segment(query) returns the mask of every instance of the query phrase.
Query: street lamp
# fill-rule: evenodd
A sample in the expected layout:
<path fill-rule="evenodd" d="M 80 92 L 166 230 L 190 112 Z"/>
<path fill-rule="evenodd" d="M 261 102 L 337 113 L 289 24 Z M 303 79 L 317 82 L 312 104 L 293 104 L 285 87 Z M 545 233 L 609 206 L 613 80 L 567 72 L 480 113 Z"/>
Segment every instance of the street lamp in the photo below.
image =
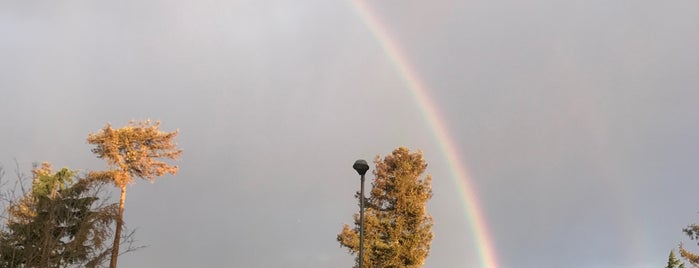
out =
<path fill-rule="evenodd" d="M 360 190 L 360 233 L 359 256 L 359 268 L 363 268 L 363 254 L 364 226 L 363 216 L 364 212 L 364 174 L 368 171 L 369 167 L 366 161 L 361 159 L 354 162 L 353 167 L 358 173 L 361 177 Z"/>

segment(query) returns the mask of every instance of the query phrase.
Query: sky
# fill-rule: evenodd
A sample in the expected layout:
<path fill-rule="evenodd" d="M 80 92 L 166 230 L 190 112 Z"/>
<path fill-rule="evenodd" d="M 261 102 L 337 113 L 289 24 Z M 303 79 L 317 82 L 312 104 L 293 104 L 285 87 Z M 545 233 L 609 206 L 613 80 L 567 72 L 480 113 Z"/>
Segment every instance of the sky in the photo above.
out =
<path fill-rule="evenodd" d="M 4 126 L 0 132 L 0 161 L 7 171 L 4 180 L 14 178 L 14 171 L 28 173 L 33 162 L 49 161 L 56 167 L 67 167 L 84 171 L 105 169 L 105 163 L 92 154 L 84 138 L 109 123 L 119 128 L 131 120 L 160 119 L 163 131 L 179 130 L 178 143 L 184 151 L 178 175 L 159 178 L 154 184 L 142 180 L 128 188 L 125 221 L 146 248 L 120 257 L 119 267 L 352 267 L 353 257 L 335 240 L 344 223 L 350 223 L 358 207 L 353 195 L 359 189 L 359 177 L 351 167 L 355 160 L 385 156 L 398 146 L 423 151 L 435 193 L 427 207 L 434 219 L 434 241 L 424 268 L 459 267 L 663 267 L 670 251 L 682 241 L 697 252 L 699 248 L 680 232 L 684 226 L 699 221 L 699 105 L 699 2 L 687 0 L 667 1 L 514 1 L 388 0 L 214 1 L 24 1 L 0 0 L 0 114 Z M 489 252 L 493 262 L 486 261 L 484 249 Z"/>

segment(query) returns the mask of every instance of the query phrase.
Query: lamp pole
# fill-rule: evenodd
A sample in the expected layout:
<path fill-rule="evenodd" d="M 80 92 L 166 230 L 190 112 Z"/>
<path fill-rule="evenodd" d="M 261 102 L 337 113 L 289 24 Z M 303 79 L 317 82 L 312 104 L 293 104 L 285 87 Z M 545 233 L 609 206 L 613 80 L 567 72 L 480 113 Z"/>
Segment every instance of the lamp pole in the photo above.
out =
<path fill-rule="evenodd" d="M 364 210 L 364 174 L 368 171 L 369 167 L 366 161 L 361 159 L 354 162 L 353 168 L 358 172 L 361 177 L 360 188 L 360 233 L 359 256 L 359 268 L 363 268 L 363 253 L 364 249 L 363 245 L 364 235 L 364 222 L 363 218 Z"/>

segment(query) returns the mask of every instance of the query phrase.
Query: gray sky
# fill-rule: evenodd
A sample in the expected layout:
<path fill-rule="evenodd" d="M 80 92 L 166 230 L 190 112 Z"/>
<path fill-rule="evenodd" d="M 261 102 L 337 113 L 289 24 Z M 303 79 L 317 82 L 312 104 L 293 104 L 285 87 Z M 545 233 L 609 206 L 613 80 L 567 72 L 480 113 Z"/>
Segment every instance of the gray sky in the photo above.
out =
<path fill-rule="evenodd" d="M 57 166 L 92 170 L 104 168 L 84 140 L 108 122 L 120 127 L 131 119 L 161 119 L 163 130 L 180 130 L 179 142 L 184 151 L 179 175 L 162 178 L 154 184 L 140 182 L 128 189 L 126 225 L 138 229 L 137 238 L 150 247 L 120 258 L 120 267 L 351 267 L 352 259 L 334 238 L 357 209 L 353 195 L 360 183 L 350 165 L 358 158 L 372 159 L 401 145 L 423 150 L 433 178 L 434 197 L 428 207 L 435 220 L 435 238 L 425 268 L 481 267 L 477 246 L 445 157 L 406 84 L 350 1 L 126 1 L 0 1 L 0 115 L 5 125 L 0 133 L 0 162 L 12 172 L 15 158 L 26 173 L 33 162 L 50 161 Z M 699 1 L 502 1 L 370 1 L 369 5 L 425 82 L 470 173 L 490 230 L 500 267 L 662 267 L 670 250 L 682 241 L 699 251 L 680 231 L 687 224 L 699 221 L 699 163 L 699 15 Z"/>

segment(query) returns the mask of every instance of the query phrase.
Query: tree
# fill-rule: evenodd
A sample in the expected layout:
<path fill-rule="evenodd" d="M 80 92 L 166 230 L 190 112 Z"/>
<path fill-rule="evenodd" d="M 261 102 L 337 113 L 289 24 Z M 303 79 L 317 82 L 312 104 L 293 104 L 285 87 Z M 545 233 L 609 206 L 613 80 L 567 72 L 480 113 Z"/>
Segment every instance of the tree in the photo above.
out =
<path fill-rule="evenodd" d="M 668 263 L 666 267 L 664 268 L 685 268 L 684 264 L 678 259 L 676 257 L 674 253 L 674 250 L 671 250 L 671 251 L 668 258 Z"/>
<path fill-rule="evenodd" d="M 7 209 L 7 221 L 5 227 L 0 233 L 0 267 L 95 267 L 103 263 L 110 250 L 105 242 L 112 232 L 111 225 L 115 222 L 117 214 L 117 204 L 109 205 L 98 201 L 102 182 L 77 177 L 75 171 L 64 168 L 54 173 L 47 162 L 40 167 L 33 170 L 33 177 L 31 190 L 18 200 L 11 202 Z"/>
<path fill-rule="evenodd" d="M 685 248 L 683 244 L 680 244 L 679 249 L 680 255 L 693 267 L 699 267 L 699 255 L 691 252 Z M 692 224 L 683 229 L 683 232 L 693 240 L 699 240 L 699 224 Z"/>
<path fill-rule="evenodd" d="M 123 216 L 127 185 L 133 182 L 134 178 L 147 179 L 154 183 L 155 178 L 169 173 L 176 174 L 179 167 L 160 161 L 160 159 L 178 159 L 182 152 L 173 140 L 179 132 L 164 132 L 159 130 L 160 123 L 147 120 L 139 122 L 132 121 L 123 128 L 114 129 L 108 124 L 96 134 L 89 134 L 86 142 L 96 146 L 92 150 L 98 157 L 106 160 L 109 167 L 108 171 L 93 172 L 89 175 L 97 180 L 110 181 L 121 190 L 118 215 L 110 263 L 110 268 L 116 268 L 119 251 L 120 237 L 123 224 Z"/>
<path fill-rule="evenodd" d="M 427 166 L 420 151 L 412 153 L 407 148 L 401 147 L 396 149 L 382 160 L 377 156 L 374 161 L 376 167 L 374 171 L 375 178 L 373 182 L 370 196 L 365 199 L 366 208 L 364 218 L 364 251 L 363 262 L 365 267 L 376 268 L 413 268 L 422 267 L 429 253 L 431 241 L 433 237 L 431 229 L 433 221 L 426 209 L 427 201 L 432 197 L 431 184 L 431 175 L 421 177 Z M 346 247 L 350 253 L 355 254 L 359 253 L 359 216 L 357 212 L 354 216 L 354 227 L 352 228 L 345 224 L 342 231 L 338 234 L 337 239 L 342 247 Z M 360 255 L 354 259 L 357 268 Z M 359 199 L 359 192 L 355 196 Z"/>

